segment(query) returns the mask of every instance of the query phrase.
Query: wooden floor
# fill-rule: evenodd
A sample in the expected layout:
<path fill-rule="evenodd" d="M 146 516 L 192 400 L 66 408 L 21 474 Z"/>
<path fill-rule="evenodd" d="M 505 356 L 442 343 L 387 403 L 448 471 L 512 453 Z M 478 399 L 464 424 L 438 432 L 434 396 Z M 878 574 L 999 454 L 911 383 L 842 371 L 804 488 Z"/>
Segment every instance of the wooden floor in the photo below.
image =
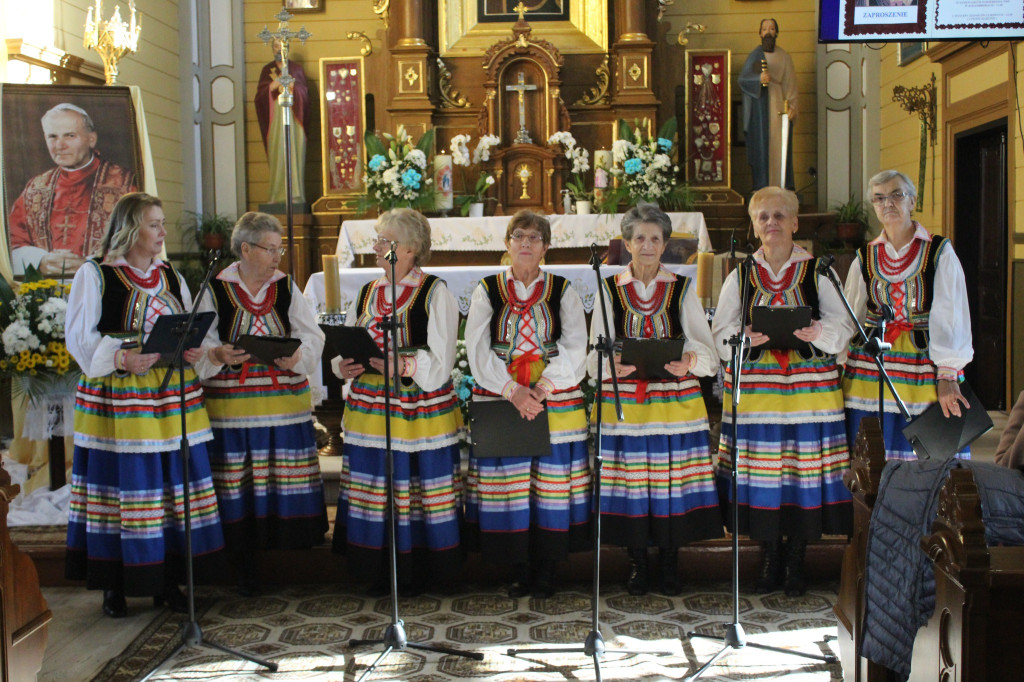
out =
<path fill-rule="evenodd" d="M 105 617 L 101 610 L 101 594 L 76 587 L 44 587 L 42 591 L 54 616 L 49 627 L 48 643 L 42 669 L 38 678 L 39 682 L 85 682 L 95 676 L 109 660 L 121 652 L 152 619 L 156 613 L 150 599 L 128 599 L 128 617 L 116 620 Z M 1006 421 L 1005 413 L 991 412 L 996 427 L 972 446 L 974 460 L 992 461 L 994 450 Z"/>

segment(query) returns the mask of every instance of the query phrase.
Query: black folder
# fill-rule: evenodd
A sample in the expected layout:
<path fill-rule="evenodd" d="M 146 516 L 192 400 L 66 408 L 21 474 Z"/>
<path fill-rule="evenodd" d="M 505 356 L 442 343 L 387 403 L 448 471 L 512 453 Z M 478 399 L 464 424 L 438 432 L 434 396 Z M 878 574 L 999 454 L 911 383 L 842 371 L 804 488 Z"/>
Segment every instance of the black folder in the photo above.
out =
<path fill-rule="evenodd" d="M 162 364 L 171 360 L 178 346 L 179 341 L 190 315 L 184 313 L 163 315 L 158 317 L 140 352 L 144 354 L 155 353 L 160 353 L 161 358 L 158 364 Z M 213 311 L 197 313 L 183 349 L 187 350 L 200 346 L 216 315 Z"/>
<path fill-rule="evenodd" d="M 960 386 L 960 390 L 970 405 L 966 408 L 960 404 L 961 413 L 959 417 L 952 415 L 948 418 L 943 415 L 941 405 L 936 401 L 901 430 L 912 446 L 919 459 L 949 459 L 977 438 L 993 428 L 993 423 L 986 410 L 969 385 L 964 381 Z"/>
<path fill-rule="evenodd" d="M 636 365 L 636 371 L 624 378 L 630 379 L 649 380 L 678 379 L 663 367 L 669 362 L 681 360 L 684 352 L 685 339 L 644 339 L 622 338 L 621 364 Z"/>
<path fill-rule="evenodd" d="M 369 358 L 384 358 L 383 354 L 366 328 L 362 327 L 326 325 L 321 324 L 320 327 L 325 334 L 327 342 L 332 346 L 336 353 L 346 359 L 353 359 L 360 363 L 368 373 L 380 373 L 369 364 Z"/>
<path fill-rule="evenodd" d="M 767 343 L 759 347 L 763 349 L 800 350 L 809 350 L 809 344 L 792 335 L 794 331 L 811 325 L 811 308 L 807 306 L 753 306 L 751 316 L 751 327 L 754 332 L 766 334 L 770 339 Z"/>
<path fill-rule="evenodd" d="M 551 455 L 551 447 L 547 413 L 543 412 L 531 421 L 521 417 L 518 410 L 510 401 L 502 399 L 488 400 L 474 397 L 469 406 L 470 433 L 472 442 L 471 455 L 478 458 L 517 457 L 543 457 Z"/>
<path fill-rule="evenodd" d="M 274 366 L 274 361 L 279 358 L 292 356 L 301 345 L 301 340 L 289 337 L 275 336 L 260 336 L 247 334 L 240 336 L 236 339 L 235 345 L 243 349 L 260 362 L 269 366 Z"/>

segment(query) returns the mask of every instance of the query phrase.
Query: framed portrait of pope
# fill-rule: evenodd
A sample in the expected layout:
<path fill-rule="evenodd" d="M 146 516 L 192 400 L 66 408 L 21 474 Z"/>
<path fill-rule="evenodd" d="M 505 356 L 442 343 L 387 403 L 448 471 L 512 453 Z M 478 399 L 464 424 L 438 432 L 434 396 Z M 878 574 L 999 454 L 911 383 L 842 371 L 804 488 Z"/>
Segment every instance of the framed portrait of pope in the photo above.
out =
<path fill-rule="evenodd" d="M 128 87 L 3 84 L 0 93 L 0 138 L 2 142 L 4 243 L 14 276 L 22 275 L 28 265 L 36 268 L 45 276 L 69 278 L 99 247 L 112 209 L 121 195 L 144 188 L 142 155 L 135 107 Z"/>

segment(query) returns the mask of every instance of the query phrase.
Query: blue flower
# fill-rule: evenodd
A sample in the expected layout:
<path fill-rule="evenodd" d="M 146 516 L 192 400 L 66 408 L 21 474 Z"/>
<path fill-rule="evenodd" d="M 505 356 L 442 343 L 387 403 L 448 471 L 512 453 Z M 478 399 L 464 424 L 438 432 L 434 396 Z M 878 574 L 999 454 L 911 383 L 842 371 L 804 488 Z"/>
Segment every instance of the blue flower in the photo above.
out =
<path fill-rule="evenodd" d="M 643 171 L 643 162 L 637 158 L 633 158 L 627 160 L 624 164 L 624 172 L 629 175 L 638 174 Z"/>
<path fill-rule="evenodd" d="M 457 392 L 458 399 L 464 402 L 469 400 L 471 393 L 470 388 L 466 385 L 462 385 L 464 386 L 460 386 Z"/>
<path fill-rule="evenodd" d="M 422 174 L 411 168 L 407 168 L 402 174 L 401 178 L 403 186 L 413 189 L 419 189 L 421 185 Z"/>
<path fill-rule="evenodd" d="M 373 171 L 378 171 L 386 162 L 386 158 L 382 155 L 378 154 L 373 156 L 370 160 L 368 164 L 369 169 Z"/>
<path fill-rule="evenodd" d="M 666 151 L 670 150 L 673 145 L 672 141 L 664 138 L 657 138 L 657 143 L 659 147 Z"/>

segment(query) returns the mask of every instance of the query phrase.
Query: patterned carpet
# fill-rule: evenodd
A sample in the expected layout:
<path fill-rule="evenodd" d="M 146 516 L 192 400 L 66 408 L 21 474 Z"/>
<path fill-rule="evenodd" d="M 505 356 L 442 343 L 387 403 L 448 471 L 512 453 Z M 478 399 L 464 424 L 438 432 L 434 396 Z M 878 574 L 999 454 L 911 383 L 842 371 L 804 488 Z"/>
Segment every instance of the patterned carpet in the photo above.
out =
<path fill-rule="evenodd" d="M 206 640 L 280 663 L 276 674 L 208 647 L 187 647 L 150 679 L 157 680 L 356 680 L 377 657 L 382 646 L 348 647 L 350 638 L 380 638 L 390 622 L 391 599 L 369 597 L 330 586 L 293 586 L 253 599 L 243 599 L 224 587 L 197 589 L 197 617 Z M 468 585 L 460 595 L 428 594 L 398 601 L 408 641 L 483 653 L 484 661 L 408 649 L 388 655 L 369 679 L 426 682 L 473 679 L 514 680 L 595 680 L 593 660 L 580 653 L 543 654 L 524 650 L 511 657 L 506 652 L 513 647 L 582 646 L 591 628 L 590 587 L 579 583 L 560 592 L 549 600 L 509 599 L 500 588 Z M 617 587 L 602 594 L 601 629 L 608 650 L 600 663 L 603 680 L 680 680 L 721 649 L 718 641 L 685 637 L 688 631 L 720 635 L 733 610 L 728 585 L 715 585 L 674 598 L 653 595 L 634 597 Z M 838 651 L 825 639 L 837 633 L 831 608 L 836 596 L 834 586 L 825 586 L 793 599 L 778 593 L 764 596 L 740 594 L 740 621 L 750 641 L 818 654 Z M 746 648 L 730 652 L 700 679 L 717 682 L 781 678 L 796 682 L 842 680 L 840 667 L 794 656 Z M 179 645 L 184 617 L 164 611 L 93 679 L 97 682 L 117 682 L 140 679 Z M 663 656 L 651 654 L 620 655 L 615 649 L 669 652 Z"/>

